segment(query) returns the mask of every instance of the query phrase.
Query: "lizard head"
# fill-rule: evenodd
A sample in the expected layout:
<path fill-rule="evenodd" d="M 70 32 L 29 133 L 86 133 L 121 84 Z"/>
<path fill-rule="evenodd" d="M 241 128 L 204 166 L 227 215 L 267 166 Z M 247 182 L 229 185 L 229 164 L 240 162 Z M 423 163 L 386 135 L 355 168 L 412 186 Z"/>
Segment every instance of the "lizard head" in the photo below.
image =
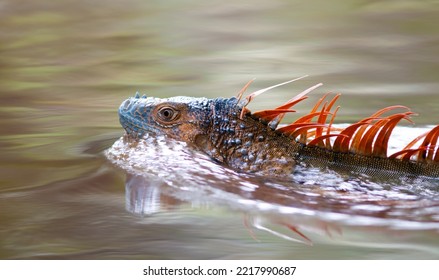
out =
<path fill-rule="evenodd" d="M 165 99 L 142 96 L 137 95 L 126 100 L 120 105 L 119 112 L 120 122 L 127 134 L 136 138 L 140 138 L 149 133 L 156 135 L 164 135 L 180 141 L 193 142 L 197 135 L 205 134 L 210 122 L 208 117 L 210 110 L 209 99 L 205 98 L 175 97 Z"/>
<path fill-rule="evenodd" d="M 175 97 L 162 99 L 150 97 L 141 97 L 137 95 L 124 101 L 119 108 L 120 121 L 127 134 L 133 138 L 141 138 L 147 135 L 153 136 L 162 136 L 189 144 L 208 155 L 216 161 L 243 171 L 263 169 L 262 165 L 267 165 L 269 170 L 273 165 L 278 167 L 279 163 L 264 159 L 266 153 L 260 152 L 261 150 L 278 151 L 285 154 L 287 145 L 280 145 L 275 141 L 269 141 L 277 135 L 274 130 L 258 119 L 253 118 L 250 111 L 245 107 L 246 103 L 234 97 L 230 98 L 217 98 L 213 99 L 189 97 Z M 279 165 L 288 165 L 284 170 L 291 171 L 291 160 Z M 267 147 L 273 142 L 274 148 Z"/>

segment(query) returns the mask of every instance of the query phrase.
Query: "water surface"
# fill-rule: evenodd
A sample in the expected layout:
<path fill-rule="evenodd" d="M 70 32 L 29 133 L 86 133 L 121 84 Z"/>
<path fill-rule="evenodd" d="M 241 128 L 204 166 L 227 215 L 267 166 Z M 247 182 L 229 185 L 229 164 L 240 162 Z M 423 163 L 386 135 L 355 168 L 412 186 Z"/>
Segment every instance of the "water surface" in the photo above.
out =
<path fill-rule="evenodd" d="M 433 1 L 321 1 L 307 4 L 302 1 L 188 1 L 184 3 L 173 1 L 47 1 L 23 3 L 5 0 L 0 3 L 0 150 L 0 259 L 56 258 L 97 259 L 265 258 L 270 259 L 377 259 L 438 258 L 438 190 L 436 185 L 410 184 L 394 188 L 379 184 L 356 185 L 332 177 L 287 183 L 245 175 L 215 165 L 202 155 L 192 153 L 187 147 L 159 142 L 160 150 L 148 155 L 156 159 L 153 165 L 141 160 L 138 166 L 117 164 L 104 154 L 123 134 L 116 115 L 119 104 L 137 91 L 159 97 L 182 95 L 213 97 L 234 95 L 249 80 L 255 77 L 254 90 L 309 73 L 309 78 L 271 92 L 251 104 L 252 109 L 268 108 L 280 104 L 305 88 L 320 82 L 325 83 L 299 109 L 304 114 L 324 92 L 342 92 L 338 123 L 353 122 L 389 105 L 402 104 L 421 114 L 413 119 L 420 128 L 438 123 L 438 5 Z"/>

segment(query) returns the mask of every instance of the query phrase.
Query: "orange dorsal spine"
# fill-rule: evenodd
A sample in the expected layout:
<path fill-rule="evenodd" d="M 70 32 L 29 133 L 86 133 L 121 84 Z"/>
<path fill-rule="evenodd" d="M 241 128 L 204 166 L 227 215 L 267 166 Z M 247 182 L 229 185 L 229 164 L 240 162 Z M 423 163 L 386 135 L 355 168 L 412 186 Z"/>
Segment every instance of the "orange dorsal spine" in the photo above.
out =
<path fill-rule="evenodd" d="M 367 118 L 361 120 L 343 129 L 333 128 L 332 126 L 339 107 L 331 111 L 341 94 L 336 95 L 329 101 L 325 101 L 328 94 L 319 99 L 308 114 L 299 118 L 295 122 L 279 128 L 277 126 L 286 113 L 296 112 L 291 107 L 308 98 L 307 94 L 321 85 L 321 83 L 307 89 L 280 106 L 270 110 L 259 111 L 252 114 L 253 117 L 265 122 L 273 129 L 291 137 L 296 141 L 309 146 L 318 146 L 335 152 L 360 154 L 361 155 L 385 158 L 392 158 L 404 161 L 431 162 L 439 163 L 439 124 L 427 132 L 417 137 L 402 150 L 387 157 L 388 143 L 392 132 L 398 123 L 403 120 L 411 121 L 410 116 L 415 114 L 408 107 L 399 105 L 391 106 L 381 109 Z M 289 81 L 253 93 L 246 97 L 248 101 L 242 109 L 247 113 L 251 112 L 246 107 L 256 96 L 272 88 L 291 82 Z M 386 116 L 382 115 L 396 110 L 405 110 L 405 112 L 395 113 Z M 332 117 L 327 123 L 328 116 Z M 249 82 L 244 88 L 248 88 Z M 421 141 L 420 145 L 414 146 Z M 239 94 L 241 98 L 243 91 Z"/>

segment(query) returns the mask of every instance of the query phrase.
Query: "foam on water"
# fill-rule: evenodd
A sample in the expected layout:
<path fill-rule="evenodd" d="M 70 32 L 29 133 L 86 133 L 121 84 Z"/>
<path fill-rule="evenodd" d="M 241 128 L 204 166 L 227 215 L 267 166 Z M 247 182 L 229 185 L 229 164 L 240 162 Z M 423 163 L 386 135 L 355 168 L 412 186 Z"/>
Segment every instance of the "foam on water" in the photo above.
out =
<path fill-rule="evenodd" d="M 323 172 L 317 169 L 298 170 L 291 178 L 276 179 L 238 173 L 214 162 L 207 156 L 196 151 L 184 143 L 160 137 L 146 137 L 136 142 L 126 137 L 119 138 L 105 154 L 114 163 L 128 173 L 127 186 L 134 187 L 150 186 L 152 183 L 160 185 L 159 191 L 197 205 L 219 205 L 257 215 L 259 223 L 267 217 L 282 223 L 306 224 L 324 222 L 335 222 L 352 226 L 378 226 L 382 227 L 414 230 L 419 229 L 428 229 L 439 230 L 439 211 L 438 186 L 430 183 L 411 182 L 395 185 L 375 182 L 357 178 L 346 178 L 332 172 Z M 390 149 L 397 150 L 402 148 L 406 139 L 413 138 L 411 134 L 419 134 L 429 128 L 415 129 L 403 127 L 397 129 L 392 137 L 393 143 Z"/>

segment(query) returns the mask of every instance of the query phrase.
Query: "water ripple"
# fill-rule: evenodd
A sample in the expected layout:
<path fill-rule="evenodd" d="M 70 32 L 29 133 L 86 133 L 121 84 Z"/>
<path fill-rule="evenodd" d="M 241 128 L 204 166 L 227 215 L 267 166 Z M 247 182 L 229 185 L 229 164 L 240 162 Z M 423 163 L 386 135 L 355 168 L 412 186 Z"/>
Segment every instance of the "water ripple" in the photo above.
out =
<path fill-rule="evenodd" d="M 196 151 L 184 143 L 160 137 L 150 137 L 137 141 L 133 141 L 126 137 L 122 137 L 106 152 L 106 156 L 114 163 L 128 173 L 127 186 L 136 187 L 159 185 L 160 192 L 165 193 L 173 197 L 199 205 L 218 205 L 240 210 L 260 217 L 264 216 L 280 223 L 309 224 L 310 221 L 319 222 L 337 222 L 345 225 L 354 226 L 384 227 L 398 229 L 423 230 L 428 229 L 439 230 L 439 203 L 436 186 L 410 184 L 404 185 L 389 185 L 349 178 L 345 178 L 334 173 L 326 173 L 316 169 L 304 170 L 295 173 L 293 177 L 288 179 L 269 179 L 247 174 L 241 174 L 213 162 L 207 156 Z"/>

